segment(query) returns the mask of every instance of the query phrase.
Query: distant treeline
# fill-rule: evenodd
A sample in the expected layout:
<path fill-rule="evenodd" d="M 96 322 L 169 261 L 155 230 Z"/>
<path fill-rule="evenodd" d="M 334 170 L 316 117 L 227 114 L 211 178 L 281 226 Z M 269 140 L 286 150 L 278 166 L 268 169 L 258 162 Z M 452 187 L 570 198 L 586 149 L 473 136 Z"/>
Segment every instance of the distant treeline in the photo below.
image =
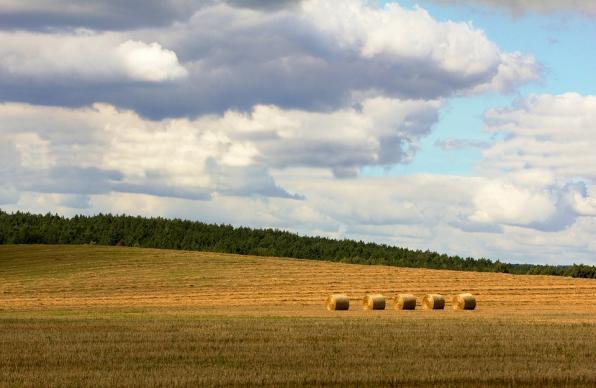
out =
<path fill-rule="evenodd" d="M 177 219 L 149 218 L 116 215 L 77 216 L 70 218 L 50 214 L 40 215 L 19 212 L 10 214 L 0 210 L 0 244 L 94 244 L 204 251 L 253 255 L 286 257 L 363 264 L 373 264 L 406 267 L 526 274 L 540 274 L 592 278 L 596 278 L 596 267 L 584 265 L 558 266 L 521 264 L 511 264 L 498 261 L 450 256 L 429 251 L 414 250 L 381 244 L 350 240 L 338 240 L 321 237 L 307 237 L 284 231 L 269 229 L 255 229 L 211 224 Z"/>

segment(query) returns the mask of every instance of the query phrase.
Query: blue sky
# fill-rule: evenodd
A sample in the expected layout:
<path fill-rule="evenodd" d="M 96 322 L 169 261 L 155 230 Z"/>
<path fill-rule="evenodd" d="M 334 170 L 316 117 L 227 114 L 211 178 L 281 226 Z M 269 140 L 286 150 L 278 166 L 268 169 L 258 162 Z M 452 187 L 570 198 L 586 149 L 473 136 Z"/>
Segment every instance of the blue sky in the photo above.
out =
<path fill-rule="evenodd" d="M 320 0 L 278 1 L 146 0 L 141 10 L 136 1 L 88 0 L 43 0 L 0 2 L 0 208 L 7 211 L 56 212 L 67 216 L 107 212 L 183 218 L 228 224 L 279 228 L 305 234 L 383 242 L 399 246 L 515 262 L 549 263 L 596 262 L 596 154 L 596 3 L 589 1 L 428 0 L 387 2 L 356 0 Z"/>
<path fill-rule="evenodd" d="M 446 5 L 415 1 L 396 1 L 404 7 L 422 7 L 438 20 L 469 22 L 486 33 L 489 38 L 503 48 L 512 51 L 520 51 L 534 54 L 544 67 L 545 77 L 538 82 L 522 86 L 511 93 L 506 95 L 491 93 L 478 96 L 470 96 L 451 99 L 441 111 L 441 117 L 432 134 L 420 142 L 420 150 L 412 163 L 396 166 L 389 170 L 374 168 L 364 172 L 371 175 L 432 173 L 474 176 L 474 164 L 481 160 L 480 150 L 476 148 L 461 149 L 456 152 L 443 150 L 435 143 L 446 138 L 466 138 L 490 142 L 490 135 L 483 132 L 483 113 L 492 107 L 509 105 L 515 99 L 533 93 L 544 93 L 559 94 L 571 91 L 586 95 L 596 94 L 596 23 L 590 18 L 576 13 L 549 14 L 531 13 L 520 16 L 514 16 L 506 9 Z"/>

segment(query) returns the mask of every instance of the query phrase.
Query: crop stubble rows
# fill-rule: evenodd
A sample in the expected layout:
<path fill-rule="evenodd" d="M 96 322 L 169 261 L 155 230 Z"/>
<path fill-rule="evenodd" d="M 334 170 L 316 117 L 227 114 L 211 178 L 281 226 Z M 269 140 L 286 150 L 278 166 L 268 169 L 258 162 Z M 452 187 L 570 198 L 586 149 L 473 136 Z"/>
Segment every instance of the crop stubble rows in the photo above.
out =
<path fill-rule="evenodd" d="M 0 246 L 0 386 L 184 386 L 227 385 L 290 386 L 305 385 L 346 386 L 594 386 L 596 382 L 594 363 L 596 344 L 596 281 L 586 279 L 395 268 L 206 253 L 88 246 Z M 361 296 L 368 291 L 380 292 L 390 297 L 400 292 L 413 292 L 419 297 L 430 291 L 450 295 L 462 291 L 474 292 L 480 305 L 476 311 L 400 311 L 363 311 L 359 305 Z M 347 312 L 329 312 L 323 309 L 323 299 L 330 292 L 347 292 L 358 305 Z"/>
<path fill-rule="evenodd" d="M 346 292 L 359 310 L 362 295 L 368 292 L 379 292 L 391 299 L 401 292 L 414 293 L 420 299 L 427 292 L 441 293 L 447 296 L 447 308 L 450 308 L 450 296 L 460 292 L 471 292 L 477 297 L 479 310 L 484 313 L 496 311 L 529 314 L 535 311 L 575 313 L 579 316 L 592 317 L 596 316 L 596 281 L 589 279 L 576 279 L 563 277 L 511 275 L 507 274 L 400 268 L 334 263 L 316 261 L 244 256 L 211 253 L 90 246 L 0 246 L 0 288 L 1 308 L 5 310 L 63 308 L 118 307 L 188 307 L 227 311 L 234 307 L 249 311 L 264 306 L 270 311 L 291 311 L 293 315 L 310 315 L 321 310 L 327 293 Z"/>
<path fill-rule="evenodd" d="M 596 382 L 596 374 L 592 366 L 594 344 L 593 327 L 583 325 L 523 324 L 484 319 L 466 322 L 457 319 L 401 321 L 386 319 L 367 320 L 361 317 L 336 320 L 320 318 L 266 320 L 255 318 L 231 319 L 149 319 L 143 318 L 107 319 L 4 319 L 0 337 L 5 344 L 19 344 L 17 353 L 8 346 L 0 348 L 0 386 L 175 386 L 236 385 L 295 386 L 299 385 L 378 386 L 386 385 L 471 386 L 590 386 Z"/>

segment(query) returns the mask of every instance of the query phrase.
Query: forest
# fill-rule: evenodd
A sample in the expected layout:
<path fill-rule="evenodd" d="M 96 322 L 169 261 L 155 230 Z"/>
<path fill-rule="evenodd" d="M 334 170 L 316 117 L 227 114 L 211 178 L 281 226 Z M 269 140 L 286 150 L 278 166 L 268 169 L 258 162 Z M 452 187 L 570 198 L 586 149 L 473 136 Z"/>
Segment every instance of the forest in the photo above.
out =
<path fill-rule="evenodd" d="M 201 251 L 264 256 L 270 256 L 332 261 L 347 263 L 384 265 L 404 267 L 526 274 L 557 275 L 584 278 L 596 278 L 596 266 L 576 264 L 563 266 L 524 264 L 514 264 L 482 258 L 451 256 L 427 250 L 416 250 L 376 243 L 350 240 L 339 240 L 323 237 L 309 237 L 275 229 L 257 229 L 214 224 L 178 219 L 150 218 L 121 215 L 101 214 L 90 216 L 76 216 L 69 218 L 54 214 L 8 213 L 0 209 L 0 244 L 91 244 Z"/>

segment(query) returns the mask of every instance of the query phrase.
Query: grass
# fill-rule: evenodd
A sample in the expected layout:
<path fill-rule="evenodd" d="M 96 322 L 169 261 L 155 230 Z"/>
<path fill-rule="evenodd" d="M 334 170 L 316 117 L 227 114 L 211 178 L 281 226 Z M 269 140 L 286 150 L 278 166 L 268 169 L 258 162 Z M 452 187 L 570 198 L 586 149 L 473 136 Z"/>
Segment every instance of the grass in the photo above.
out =
<path fill-rule="evenodd" d="M 592 302 L 596 296 L 596 280 L 406 269 L 189 252 L 107 247 L 0 246 L 0 386 L 187 386 L 250 385 L 281 386 L 313 385 L 342 386 L 596 386 L 596 311 Z M 392 309 L 392 302 L 386 311 L 362 311 L 359 305 L 347 312 L 327 312 L 322 305 L 327 292 L 338 290 L 350 294 L 354 304 L 365 290 L 379 291 L 387 295 L 409 291 L 418 295 L 435 290 L 448 294 L 471 290 L 478 295 L 479 305 L 476 311 L 398 311 Z"/>

